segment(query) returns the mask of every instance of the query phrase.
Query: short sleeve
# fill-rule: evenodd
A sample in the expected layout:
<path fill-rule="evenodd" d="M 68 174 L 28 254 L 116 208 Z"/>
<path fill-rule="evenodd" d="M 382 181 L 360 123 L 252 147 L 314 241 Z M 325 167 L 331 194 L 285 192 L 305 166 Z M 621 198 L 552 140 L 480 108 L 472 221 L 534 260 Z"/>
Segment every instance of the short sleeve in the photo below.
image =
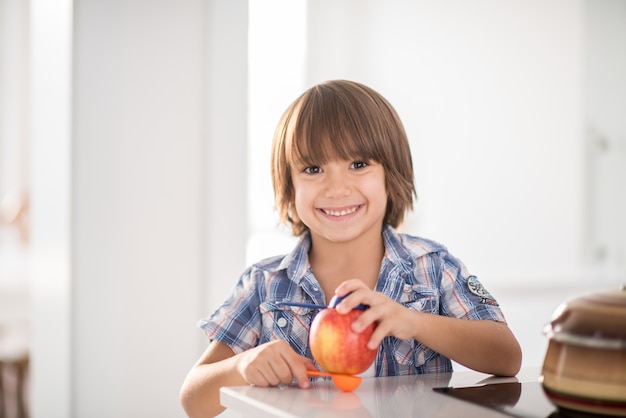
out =
<path fill-rule="evenodd" d="M 237 354 L 257 345 L 260 337 L 262 325 L 259 310 L 260 302 L 259 293 L 250 268 L 243 273 L 229 298 L 209 317 L 198 322 L 198 326 L 203 329 L 211 340 L 216 340 L 226 344 Z"/>
<path fill-rule="evenodd" d="M 443 266 L 441 280 L 440 297 L 442 314 L 451 317 L 475 320 L 491 320 L 506 323 L 504 316 L 496 300 L 485 288 L 480 282 L 476 276 L 470 274 L 464 264 L 457 259 L 446 253 L 443 260 Z"/>

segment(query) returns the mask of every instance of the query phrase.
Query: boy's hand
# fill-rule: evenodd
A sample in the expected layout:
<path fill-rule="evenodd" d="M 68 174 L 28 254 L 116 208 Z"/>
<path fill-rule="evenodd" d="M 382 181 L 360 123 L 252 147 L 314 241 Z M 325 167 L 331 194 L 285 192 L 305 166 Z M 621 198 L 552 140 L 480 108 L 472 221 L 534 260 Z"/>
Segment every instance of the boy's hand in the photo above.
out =
<path fill-rule="evenodd" d="M 356 333 L 361 332 L 372 323 L 377 323 L 376 328 L 369 341 L 368 348 L 376 349 L 385 336 L 392 336 L 405 340 L 413 338 L 415 333 L 414 326 L 414 317 L 417 313 L 392 300 L 382 293 L 371 290 L 360 280 L 353 279 L 344 282 L 337 287 L 335 294 L 340 297 L 347 295 L 336 307 L 338 312 L 344 314 L 349 312 L 360 304 L 369 305 L 368 309 L 353 323 L 352 328 Z"/>
<path fill-rule="evenodd" d="M 311 360 L 297 354 L 287 342 L 280 340 L 276 340 L 261 345 L 241 353 L 238 361 L 237 368 L 242 377 L 250 384 L 263 387 L 268 386 L 276 386 L 280 384 L 291 384 L 295 378 L 301 388 L 308 388 L 310 385 L 307 370 L 317 370 Z"/>

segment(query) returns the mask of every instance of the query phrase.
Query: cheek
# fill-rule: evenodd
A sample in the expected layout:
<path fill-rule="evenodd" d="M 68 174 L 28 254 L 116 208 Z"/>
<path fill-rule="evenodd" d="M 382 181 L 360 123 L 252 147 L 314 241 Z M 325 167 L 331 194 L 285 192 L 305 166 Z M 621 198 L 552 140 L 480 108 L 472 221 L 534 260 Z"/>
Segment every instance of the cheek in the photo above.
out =
<path fill-rule="evenodd" d="M 373 182 L 369 183 L 362 188 L 363 192 L 367 194 L 371 203 L 374 204 L 381 204 L 381 202 L 385 206 L 388 199 L 384 181 L 380 182 Z"/>
<path fill-rule="evenodd" d="M 369 202 L 369 209 L 375 216 L 380 217 L 384 219 L 385 215 L 387 211 L 388 201 L 388 197 L 385 191 L 384 187 L 380 187 L 368 191 L 369 193 L 368 204 Z"/>
<path fill-rule="evenodd" d="M 298 185 L 294 185 L 294 198 L 295 210 L 300 214 L 308 209 L 308 207 L 312 205 L 312 199 L 310 190 L 305 187 L 298 187 Z"/>

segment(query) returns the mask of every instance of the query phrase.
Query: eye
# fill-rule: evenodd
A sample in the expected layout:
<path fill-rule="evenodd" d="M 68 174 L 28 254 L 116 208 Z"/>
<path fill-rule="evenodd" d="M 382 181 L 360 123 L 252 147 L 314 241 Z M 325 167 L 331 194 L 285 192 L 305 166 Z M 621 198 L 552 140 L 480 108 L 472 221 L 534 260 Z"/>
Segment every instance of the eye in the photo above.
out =
<path fill-rule="evenodd" d="M 370 163 L 363 161 L 356 161 L 351 164 L 351 168 L 357 170 L 362 169 L 370 165 L 368 164 Z"/>
<path fill-rule="evenodd" d="M 304 173 L 309 174 L 317 174 L 321 172 L 322 171 L 321 167 L 317 166 L 308 166 L 310 167 L 305 167 L 303 170 Z"/>

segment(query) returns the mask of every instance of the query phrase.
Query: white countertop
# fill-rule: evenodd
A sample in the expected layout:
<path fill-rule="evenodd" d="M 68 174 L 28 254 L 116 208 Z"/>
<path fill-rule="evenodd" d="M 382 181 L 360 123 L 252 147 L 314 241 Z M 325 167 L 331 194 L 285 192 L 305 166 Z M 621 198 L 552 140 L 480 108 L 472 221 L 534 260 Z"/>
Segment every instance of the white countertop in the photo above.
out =
<path fill-rule="evenodd" d="M 360 386 L 354 392 L 342 392 L 335 387 L 331 381 L 318 381 L 308 390 L 292 386 L 265 388 L 251 386 L 233 387 L 225 387 L 221 389 L 221 403 L 231 412 L 235 412 L 242 416 L 265 417 L 322 417 L 326 418 L 339 417 L 383 417 L 387 418 L 410 417 L 502 417 L 506 414 L 432 391 L 433 387 L 463 387 L 496 383 L 519 382 L 537 382 L 540 374 L 540 368 L 523 369 L 516 378 L 499 378 L 472 371 L 462 371 L 449 374 L 437 374 L 376 378 L 364 378 Z M 530 403 L 551 411 L 551 406 L 537 387 L 533 386 Z"/>

